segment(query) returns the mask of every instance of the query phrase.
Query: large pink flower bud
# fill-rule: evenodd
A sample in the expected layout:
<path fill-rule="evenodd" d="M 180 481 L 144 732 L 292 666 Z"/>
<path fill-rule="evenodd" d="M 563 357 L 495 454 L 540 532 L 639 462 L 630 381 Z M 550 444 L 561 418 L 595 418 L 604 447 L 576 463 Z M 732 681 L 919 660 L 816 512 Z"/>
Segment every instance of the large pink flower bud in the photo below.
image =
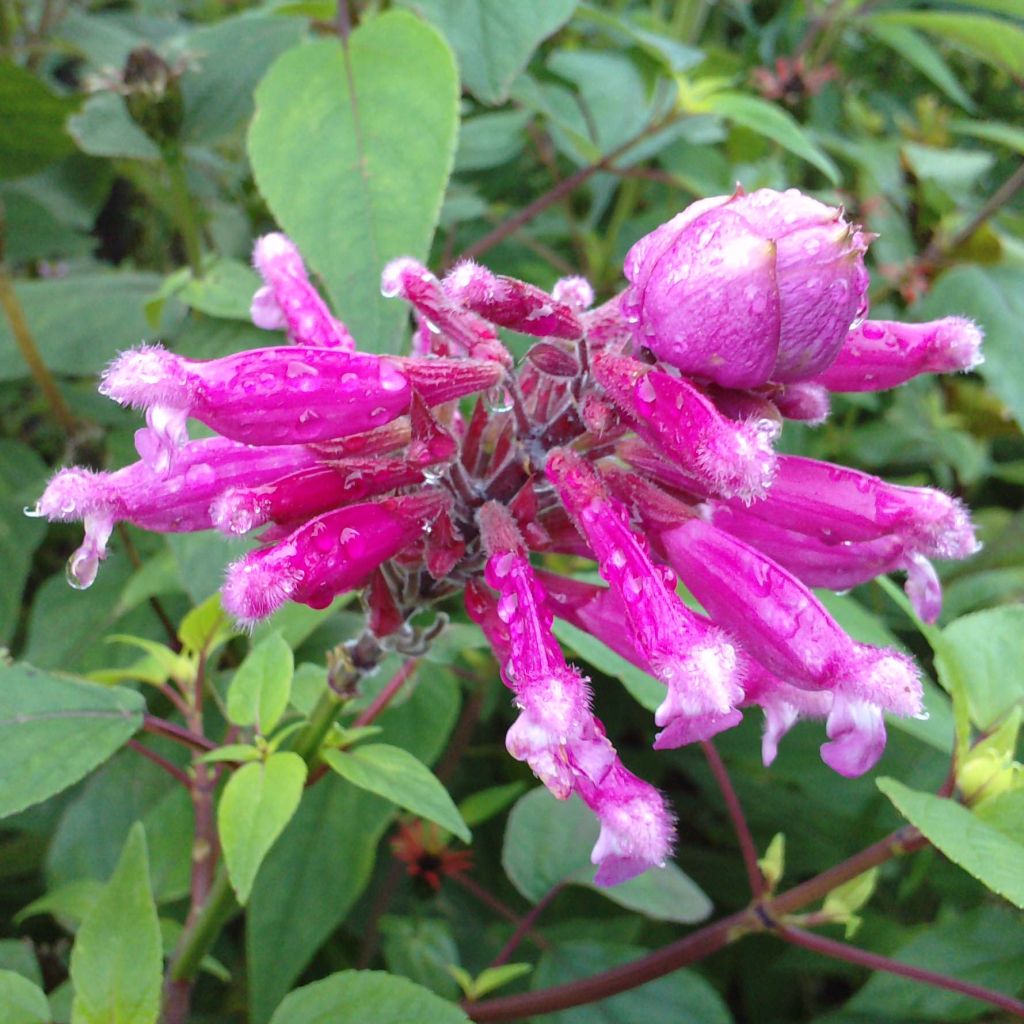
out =
<path fill-rule="evenodd" d="M 811 378 L 827 369 L 838 355 L 852 323 L 866 311 L 867 273 L 862 260 L 870 238 L 845 219 L 843 212 L 793 190 L 782 193 L 765 188 L 751 193 L 700 200 L 635 244 L 626 258 L 625 273 L 632 284 L 623 297 L 623 313 L 633 326 L 635 340 L 663 360 L 690 374 L 733 388 L 750 388 L 772 381 L 789 382 Z"/>

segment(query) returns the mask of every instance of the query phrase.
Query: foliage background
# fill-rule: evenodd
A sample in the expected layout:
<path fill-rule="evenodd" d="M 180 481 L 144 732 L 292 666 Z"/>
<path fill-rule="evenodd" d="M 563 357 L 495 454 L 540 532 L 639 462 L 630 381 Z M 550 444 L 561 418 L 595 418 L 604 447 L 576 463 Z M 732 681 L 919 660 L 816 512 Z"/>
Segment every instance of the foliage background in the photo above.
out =
<path fill-rule="evenodd" d="M 367 351 L 398 351 L 408 331 L 402 309 L 378 295 L 379 268 L 405 252 L 441 268 L 470 252 L 498 270 L 547 286 L 567 271 L 587 274 L 603 298 L 617 291 L 628 245 L 696 197 L 745 188 L 798 186 L 845 208 L 879 236 L 872 248 L 874 318 L 970 314 L 986 328 L 986 362 L 975 376 L 918 380 L 891 394 L 837 397 L 830 423 L 814 431 L 787 426 L 786 449 L 859 466 L 899 482 L 938 484 L 974 508 L 986 549 L 969 563 L 946 567 L 942 632 L 923 633 L 879 586 L 828 601 L 858 639 L 907 646 L 941 685 L 929 690 L 930 720 L 893 730 L 880 773 L 845 781 L 819 763 L 817 727 L 796 727 L 770 771 L 760 765 L 758 724 L 750 719 L 718 741 L 761 852 L 784 831 L 786 882 L 816 874 L 900 825 L 901 816 L 875 783 L 881 773 L 929 794 L 966 762 L 968 743 L 1010 720 L 1024 697 L 1024 442 L 1024 210 L 1018 190 L 1024 182 L 1024 19 L 1015 0 L 961 3 L 861 2 L 406 0 L 337 7 L 329 0 L 117 0 L 0 0 L 0 200 L 3 212 L 0 342 L 0 639 L 20 663 L 103 681 L 129 718 L 140 713 L 139 680 L 161 678 L 160 656 L 108 640 L 122 633 L 156 643 L 213 593 L 238 546 L 208 535 L 157 537 L 125 529 L 88 595 L 68 588 L 61 568 L 80 531 L 23 517 L 55 466 L 78 460 L 113 468 L 130 461 L 137 418 L 96 396 L 95 374 L 121 348 L 156 337 L 188 356 L 211 357 L 268 342 L 246 312 L 257 281 L 247 262 L 253 238 L 277 224 L 297 240 L 334 306 Z M 460 992 L 447 964 L 476 976 L 493 961 L 527 908 L 586 861 L 572 808 L 549 808 L 501 744 L 510 713 L 481 637 L 457 618 L 380 721 L 384 740 L 433 765 L 473 826 L 473 870 L 434 891 L 406 875 L 380 839 L 394 830 L 394 804 L 336 776 L 311 789 L 256 874 L 246 915 L 227 926 L 195 988 L 193 1020 L 266 1022 L 289 989 L 356 965 L 383 967 L 453 1000 Z M 73 719 L 31 733 L 15 715 L 68 706 L 53 678 L 9 669 L 0 700 L 0 787 L 8 814 L 0 830 L 0 1002 L 11 1020 L 71 1020 L 70 949 L 77 931 L 79 990 L 111 983 L 111 933 L 137 958 L 140 992 L 125 1021 L 153 1020 L 155 994 L 144 964 L 161 962 L 138 883 L 147 871 L 169 954 L 188 907 L 193 812 L 185 789 L 130 749 L 78 780 L 128 735 L 101 742 Z M 1024 929 L 1002 895 L 1020 900 L 1024 809 L 1019 788 L 970 816 L 1003 841 L 972 848 L 961 818 L 935 825 L 938 846 L 883 866 L 868 890 L 833 906 L 832 936 L 857 915 L 856 945 L 1011 994 L 1020 987 Z M 754 936 L 698 966 L 612 1000 L 544 1018 L 562 1021 L 839 1022 L 1001 1019 L 983 1003 Z M 668 791 L 681 821 L 678 864 L 723 915 L 750 899 L 718 788 L 699 749 L 652 754 L 649 713 L 610 676 L 608 660 L 579 646 L 594 675 L 600 711 L 631 766 Z M 670 893 L 618 903 L 579 885 L 558 892 L 538 926 L 542 938 L 515 951 L 532 972 L 506 981 L 506 993 L 578 979 L 675 939 L 709 908 L 681 874 Z M 352 605 L 323 615 L 289 608 L 273 623 L 296 654 L 288 720 L 309 714 L 324 679 L 324 653 L 359 627 Z M 209 685 L 222 696 L 251 642 L 236 636 L 210 664 Z M 316 993 L 365 1014 L 399 989 Z M 885 790 L 917 825 L 924 811 L 892 783 Z M 54 776 L 32 794 L 25 787 L 35 758 Z M 188 752 L 159 739 L 150 745 L 182 769 Z M 225 724 L 213 699 L 204 726 L 219 743 Z M 160 691 L 142 686 L 153 712 L 175 717 Z M 338 34 L 349 38 L 354 104 Z M 128 66 L 141 46 L 161 57 Z M 1014 731 L 998 756 L 1013 759 Z M 993 880 L 993 857 L 1011 882 Z"/>

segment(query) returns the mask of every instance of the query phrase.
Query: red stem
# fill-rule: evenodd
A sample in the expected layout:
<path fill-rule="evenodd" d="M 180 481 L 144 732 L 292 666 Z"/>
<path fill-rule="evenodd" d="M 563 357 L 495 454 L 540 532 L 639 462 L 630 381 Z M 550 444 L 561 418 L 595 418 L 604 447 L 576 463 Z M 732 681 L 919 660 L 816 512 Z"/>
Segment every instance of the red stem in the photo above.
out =
<path fill-rule="evenodd" d="M 391 679 L 364 710 L 354 720 L 352 727 L 357 728 L 371 724 L 388 706 L 397 694 L 418 668 L 419 659 L 410 659 L 399 668 Z"/>
<path fill-rule="evenodd" d="M 580 169 L 568 177 L 557 182 L 553 187 L 469 246 L 461 255 L 459 259 L 474 259 L 495 246 L 534 219 L 551 206 L 569 195 L 597 173 L 611 169 L 616 160 L 645 139 L 685 116 L 683 112 L 674 112 L 667 117 L 648 125 L 634 136 L 597 161 Z"/>
<path fill-rule="evenodd" d="M 542 913 L 555 899 L 564 887 L 564 883 L 559 883 L 548 890 L 526 915 L 522 917 L 509 939 L 491 963 L 489 967 L 496 967 L 505 964 L 525 937 L 532 931 Z"/>
<path fill-rule="evenodd" d="M 961 994 L 994 1005 L 1019 1018 L 1024 1018 L 1024 1002 L 998 992 L 964 981 L 882 956 L 833 939 L 800 929 L 784 926 L 779 929 L 780 937 L 801 947 L 842 961 L 859 965 L 875 970 L 884 971 Z"/>
<path fill-rule="evenodd" d="M 191 788 L 191 780 L 187 774 L 171 762 L 137 740 L 133 739 L 128 741 L 128 746 L 157 765 L 167 773 L 188 788 Z"/>
<path fill-rule="evenodd" d="M 143 720 L 143 731 L 164 736 L 196 750 L 205 751 L 216 749 L 217 744 L 187 728 L 146 713 Z"/>
<path fill-rule="evenodd" d="M 512 1021 L 598 1001 L 639 986 L 713 954 L 747 933 L 772 928 L 778 918 L 823 898 L 837 886 L 894 857 L 927 845 L 927 841 L 911 826 L 905 826 L 837 865 L 786 892 L 723 919 L 634 961 L 584 979 L 527 993 L 491 999 L 463 1006 L 472 1020 L 480 1022 Z"/>
<path fill-rule="evenodd" d="M 704 753 L 722 795 L 734 830 L 736 834 L 751 891 L 756 900 L 766 892 L 765 882 L 758 863 L 757 850 L 741 804 L 732 783 L 727 769 L 712 741 L 706 740 L 701 742 Z"/>

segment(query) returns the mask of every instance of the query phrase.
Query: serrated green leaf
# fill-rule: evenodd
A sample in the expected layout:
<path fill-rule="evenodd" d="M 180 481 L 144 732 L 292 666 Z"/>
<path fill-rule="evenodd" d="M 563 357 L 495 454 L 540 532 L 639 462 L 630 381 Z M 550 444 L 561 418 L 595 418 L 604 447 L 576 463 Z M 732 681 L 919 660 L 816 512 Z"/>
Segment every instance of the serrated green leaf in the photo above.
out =
<path fill-rule="evenodd" d="M 463 85 L 483 103 L 496 106 L 507 100 L 512 82 L 525 67 L 538 45 L 568 21 L 578 0 L 516 0 L 515 5 L 498 0 L 402 0 L 403 4 L 427 18 L 439 27 L 456 52 Z"/>
<path fill-rule="evenodd" d="M 656 920 L 690 923 L 704 919 L 710 913 L 711 903 L 697 885 L 674 864 L 652 869 L 622 884 L 609 887 L 598 887 L 593 884 L 594 869 L 589 856 L 599 833 L 599 826 L 593 815 L 578 798 L 559 802 L 543 787 L 532 790 L 518 801 L 509 816 L 503 844 L 502 863 L 508 877 L 524 897 L 535 903 L 558 884 L 586 885 L 613 902 Z"/>
<path fill-rule="evenodd" d="M 912 790 L 892 778 L 880 778 L 877 784 L 904 816 L 945 855 L 988 887 L 1019 907 L 1024 908 L 1024 873 L 1020 870 L 1024 861 L 1024 844 L 1007 836 L 952 800 Z"/>
<path fill-rule="evenodd" d="M 942 631 L 942 644 L 937 652 L 936 665 L 940 680 L 954 694 L 958 685 L 963 688 L 972 722 L 982 731 L 990 731 L 1013 706 L 1024 704 L 1024 665 L 1019 654 L 1024 621 L 1024 606 L 1014 605 L 981 611 L 959 618 Z"/>
<path fill-rule="evenodd" d="M 395 352 L 403 342 L 408 310 L 380 295 L 380 275 L 386 261 L 405 254 L 425 260 L 453 162 L 458 116 L 458 82 L 453 56 L 434 28 L 403 11 L 394 11 L 366 20 L 342 47 L 338 41 L 320 41 L 292 48 L 275 62 L 256 91 L 256 114 L 249 130 L 248 149 L 257 184 L 279 224 L 296 242 L 312 268 L 322 275 L 338 315 L 348 324 L 363 351 Z"/>
<path fill-rule="evenodd" d="M 798 157 L 818 168 L 834 185 L 839 184 L 841 177 L 839 169 L 829 156 L 815 144 L 804 128 L 786 111 L 772 103 L 757 97 L 735 92 L 718 92 L 707 98 L 703 108 L 770 139 Z"/>
<path fill-rule="evenodd" d="M 374 793 L 419 816 L 435 822 L 467 843 L 471 840 L 471 834 L 445 788 L 425 765 L 406 750 L 386 744 L 372 744 L 345 751 L 326 751 L 323 756 L 326 763 L 341 776 L 354 785 Z"/>
<path fill-rule="evenodd" d="M 48 1002 L 45 995 L 40 988 L 21 975 L 7 970 L 0 970 L 0 1018 L 7 1024 L 49 1024 L 51 1019 Z"/>
<path fill-rule="evenodd" d="M 264 736 L 271 732 L 288 705 L 294 671 L 294 658 L 292 650 L 279 632 L 274 632 L 256 644 L 245 658 L 233 677 L 227 693 L 227 713 L 229 721 L 238 726 L 257 726 Z"/>
<path fill-rule="evenodd" d="M 220 837 L 230 880 L 240 904 L 244 905 L 248 899 L 258 870 L 264 858 L 299 806 L 307 773 L 306 763 L 294 752 L 280 752 L 272 755 L 263 763 L 246 764 L 234 773 L 226 786 L 218 807 L 217 818 Z"/>
<path fill-rule="evenodd" d="M 130 690 L 112 689 L 50 674 L 23 664 L 0 668 L 0 818 L 43 800 L 72 785 L 116 751 L 141 727 L 145 704 L 140 695 Z"/>
<path fill-rule="evenodd" d="M 140 822 L 131 830 L 114 874 L 79 929 L 72 952 L 70 971 L 75 990 L 71 1024 L 155 1024 L 159 1015 L 162 974 L 162 945 L 156 908 L 151 895 L 145 832 Z"/>
<path fill-rule="evenodd" d="M 378 971 L 343 971 L 295 990 L 286 997 L 272 1017 L 271 1024 L 369 1024 L 411 1024 L 415 1022 L 434 1024 L 467 1024 L 469 1019 L 458 1007 L 406 979 Z"/>

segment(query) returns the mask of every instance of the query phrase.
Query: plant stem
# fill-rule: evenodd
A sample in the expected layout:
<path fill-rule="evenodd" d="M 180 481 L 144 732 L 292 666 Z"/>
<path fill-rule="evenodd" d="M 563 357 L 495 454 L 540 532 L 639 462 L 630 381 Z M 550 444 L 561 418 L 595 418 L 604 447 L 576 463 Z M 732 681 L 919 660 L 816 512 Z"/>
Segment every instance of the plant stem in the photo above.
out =
<path fill-rule="evenodd" d="M 525 937 L 532 931 L 542 913 L 554 900 L 564 888 L 564 883 L 559 883 L 547 891 L 528 913 L 523 916 L 510 937 L 489 966 L 496 967 L 505 964 Z"/>
<path fill-rule="evenodd" d="M 322 693 L 302 730 L 298 733 L 292 749 L 309 763 L 314 759 L 325 737 L 332 727 L 344 702 L 328 685 Z"/>
<path fill-rule="evenodd" d="M 477 1022 L 511 1021 L 594 1002 L 637 987 L 711 955 L 750 932 L 760 932 L 777 928 L 778 919 L 822 898 L 839 885 L 892 858 L 927 845 L 927 841 L 911 826 L 905 826 L 835 866 L 784 893 L 720 920 L 639 959 L 581 980 L 517 995 L 500 997 L 464 1005 L 467 1014 Z"/>
<path fill-rule="evenodd" d="M 197 750 L 206 752 L 217 748 L 217 744 L 203 736 L 194 733 L 187 728 L 149 714 L 145 714 L 143 720 L 143 730 L 158 735 L 162 735 Z"/>
<path fill-rule="evenodd" d="M 737 837 L 752 894 L 756 900 L 765 893 L 765 882 L 758 863 L 757 850 L 741 804 L 732 783 L 727 769 L 711 740 L 705 740 L 700 744 L 723 797 L 732 825 Z"/>
<path fill-rule="evenodd" d="M 192 925 L 184 932 L 168 971 L 169 980 L 173 984 L 190 983 L 197 972 L 201 962 L 222 928 L 239 907 L 229 883 L 227 872 L 222 863 L 216 872 L 205 903 Z M 164 1024 L 175 1024 L 169 1020 Z"/>
<path fill-rule="evenodd" d="M 998 992 L 942 974 L 891 959 L 824 936 L 787 926 L 779 929 L 780 937 L 796 945 L 842 961 L 894 974 L 971 997 L 998 1007 L 1020 1018 L 1024 1018 L 1024 1002 Z"/>
<path fill-rule="evenodd" d="M 978 229 L 990 219 L 1024 187 L 1024 160 L 1016 169 L 999 187 L 968 222 L 948 239 L 944 241 L 937 235 L 933 237 L 924 251 L 917 260 L 918 265 L 927 268 L 943 262 L 947 255 L 969 239 Z"/>
<path fill-rule="evenodd" d="M 676 111 L 650 124 L 604 157 L 556 183 L 553 187 L 469 246 L 461 255 L 459 259 L 474 259 L 495 246 L 534 219 L 551 206 L 570 194 L 600 171 L 612 170 L 615 161 L 648 137 L 664 129 L 686 115 L 686 112 Z"/>
<path fill-rule="evenodd" d="M 185 786 L 191 789 L 192 782 L 187 774 L 168 760 L 148 747 L 136 740 L 132 739 L 128 741 L 128 746 L 155 764 Z"/>
<path fill-rule="evenodd" d="M 357 716 L 353 723 L 354 729 L 371 724 L 389 705 L 412 676 L 418 667 L 419 663 L 418 659 L 410 659 L 405 662 L 365 709 Z"/>
<path fill-rule="evenodd" d="M 202 249 L 200 225 L 188 187 L 184 155 L 180 149 L 174 147 L 168 149 L 164 154 L 171 187 L 171 198 L 175 209 L 178 228 L 181 234 L 186 253 L 186 258 L 194 278 L 199 279 L 202 275 Z"/>
<path fill-rule="evenodd" d="M 6 264 L 0 262 L 0 303 L 19 351 L 36 383 L 60 426 L 69 437 L 75 437 L 78 425 L 52 374 L 42 358 L 17 295 Z"/>

